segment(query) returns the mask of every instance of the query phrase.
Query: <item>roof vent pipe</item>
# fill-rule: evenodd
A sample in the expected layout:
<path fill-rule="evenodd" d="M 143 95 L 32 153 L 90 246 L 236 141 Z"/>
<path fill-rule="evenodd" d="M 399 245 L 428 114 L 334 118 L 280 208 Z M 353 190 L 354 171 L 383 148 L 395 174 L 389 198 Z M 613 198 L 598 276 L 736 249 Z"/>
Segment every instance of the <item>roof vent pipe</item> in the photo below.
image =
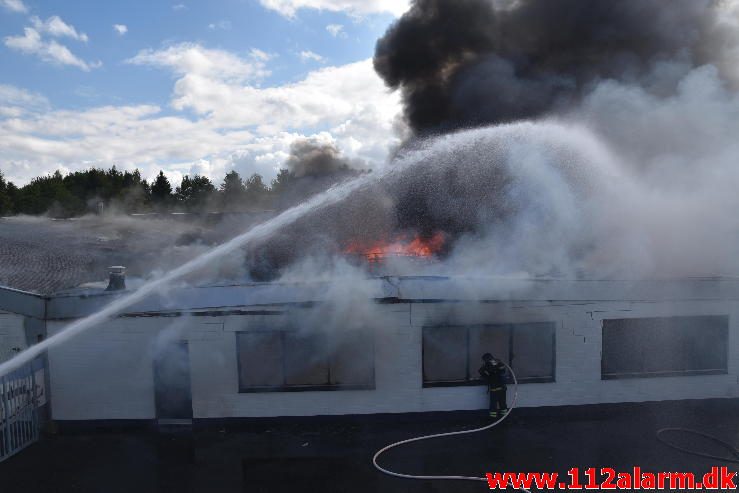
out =
<path fill-rule="evenodd" d="M 105 291 L 120 291 L 126 289 L 125 280 L 125 274 L 126 268 L 123 266 L 110 266 L 109 269 L 109 283 Z"/>

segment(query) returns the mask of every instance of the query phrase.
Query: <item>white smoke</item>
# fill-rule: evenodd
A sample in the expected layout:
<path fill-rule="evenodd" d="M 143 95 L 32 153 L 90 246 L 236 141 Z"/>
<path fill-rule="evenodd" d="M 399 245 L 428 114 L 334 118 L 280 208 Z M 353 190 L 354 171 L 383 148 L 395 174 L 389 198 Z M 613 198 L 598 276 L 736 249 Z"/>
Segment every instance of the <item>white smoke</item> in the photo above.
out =
<path fill-rule="evenodd" d="M 483 204 L 478 214 L 487 218 L 480 230 L 457 239 L 452 256 L 434 271 L 454 275 L 512 275 L 581 278 L 666 278 L 739 274 L 739 219 L 731 212 L 739 206 L 739 97 L 721 80 L 715 67 L 709 65 L 680 73 L 677 94 L 664 99 L 639 86 L 611 81 L 602 82 L 566 118 L 465 131 L 440 138 L 448 142 L 451 149 L 436 154 L 429 165 L 452 166 L 474 179 L 477 166 L 498 166 L 504 169 L 509 184 L 493 204 Z M 664 66 L 667 76 L 674 77 L 680 68 Z M 444 206 L 454 207 L 453 196 Z"/>

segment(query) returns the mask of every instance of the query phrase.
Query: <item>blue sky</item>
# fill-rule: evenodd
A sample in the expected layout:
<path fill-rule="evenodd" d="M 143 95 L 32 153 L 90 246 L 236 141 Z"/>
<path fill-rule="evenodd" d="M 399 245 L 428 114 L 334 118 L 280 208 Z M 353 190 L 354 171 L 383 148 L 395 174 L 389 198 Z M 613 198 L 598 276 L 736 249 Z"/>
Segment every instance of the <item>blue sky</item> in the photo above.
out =
<path fill-rule="evenodd" d="M 374 165 L 383 161 L 388 149 L 396 144 L 399 106 L 397 94 L 390 94 L 372 71 L 370 61 L 376 40 L 408 5 L 390 0 L 279 0 L 155 1 L 131 0 L 127 2 L 12 0 L 0 1 L 0 171 L 20 185 L 33 176 L 58 169 L 69 170 L 98 166 L 140 167 L 148 177 L 163 169 L 174 181 L 189 173 L 202 173 L 219 180 L 229 169 L 272 176 L 287 156 L 291 141 L 307 138 L 332 143 L 348 155 Z"/>

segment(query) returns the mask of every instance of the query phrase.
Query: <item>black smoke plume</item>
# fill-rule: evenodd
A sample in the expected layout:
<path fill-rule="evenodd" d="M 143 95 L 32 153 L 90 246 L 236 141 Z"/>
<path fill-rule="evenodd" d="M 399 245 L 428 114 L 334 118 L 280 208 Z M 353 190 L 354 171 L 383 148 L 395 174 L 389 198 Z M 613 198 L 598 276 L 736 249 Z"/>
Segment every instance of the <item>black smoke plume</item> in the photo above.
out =
<path fill-rule="evenodd" d="M 368 245 L 409 233 L 428 239 L 443 232 L 445 247 L 438 255 L 443 264 L 478 274 L 480 270 L 550 277 L 668 276 L 739 269 L 732 255 L 721 253 L 738 227 L 720 211 L 731 210 L 735 195 L 736 142 L 739 101 L 736 55 L 739 51 L 739 0 L 414 0 L 411 9 L 378 41 L 374 66 L 389 86 L 402 92 L 406 119 L 417 135 L 446 134 L 409 140 L 394 157 L 394 172 L 336 204 L 308 212 L 301 220 L 251 248 L 253 278 L 271 279 L 305 257 L 350 253 L 347 244 Z M 294 154 L 311 169 L 335 168 L 336 153 L 314 160 L 311 148 Z M 689 237 L 713 237 L 710 255 Z M 491 127 L 496 124 L 529 118 L 539 120 Z M 567 116 L 551 120 L 536 118 L 549 115 Z M 458 132 L 451 131 L 476 126 L 484 127 Z M 682 236 L 693 230 L 705 233 Z"/>
<path fill-rule="evenodd" d="M 362 172 L 361 168 L 363 163 L 345 158 L 335 145 L 314 139 L 307 138 L 297 140 L 291 144 L 290 154 L 277 178 L 273 183 L 273 188 L 279 198 L 276 207 L 282 209 L 292 206 L 315 194 L 323 191 L 340 182 L 353 177 Z"/>
<path fill-rule="evenodd" d="M 506 122 L 539 116 L 573 106 L 596 84 L 605 79 L 638 84 L 666 96 L 675 91 L 669 82 L 655 81 L 653 75 L 657 64 L 679 62 L 694 67 L 706 63 L 724 61 L 722 37 L 730 34 L 716 26 L 723 0 L 414 0 L 411 9 L 397 21 L 377 43 L 374 61 L 375 69 L 390 88 L 402 90 L 406 120 L 417 133 L 440 132 L 483 124 Z"/>
<path fill-rule="evenodd" d="M 314 139 L 301 139 L 294 141 L 290 148 L 290 154 L 285 164 L 287 168 L 296 178 L 309 177 L 321 177 L 342 175 L 355 169 L 351 162 L 343 157 L 337 147 L 333 144 L 320 142 Z"/>

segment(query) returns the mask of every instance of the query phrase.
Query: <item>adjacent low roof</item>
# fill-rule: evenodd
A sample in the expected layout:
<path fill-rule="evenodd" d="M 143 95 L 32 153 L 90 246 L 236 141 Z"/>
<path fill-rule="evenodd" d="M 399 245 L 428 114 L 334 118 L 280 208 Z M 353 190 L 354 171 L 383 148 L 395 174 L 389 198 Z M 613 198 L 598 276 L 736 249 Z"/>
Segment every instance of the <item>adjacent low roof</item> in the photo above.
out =
<path fill-rule="evenodd" d="M 29 217 L 0 218 L 0 286 L 41 294 L 47 294 L 78 287 L 87 283 L 98 283 L 103 289 L 107 283 L 108 267 L 114 265 L 126 266 L 128 277 L 148 277 L 156 271 L 166 271 L 188 260 L 245 227 L 254 218 L 242 217 L 221 221 L 217 226 L 209 225 L 200 218 L 183 215 L 152 216 L 143 217 L 121 216 L 90 216 L 77 219 L 63 220 Z"/>

